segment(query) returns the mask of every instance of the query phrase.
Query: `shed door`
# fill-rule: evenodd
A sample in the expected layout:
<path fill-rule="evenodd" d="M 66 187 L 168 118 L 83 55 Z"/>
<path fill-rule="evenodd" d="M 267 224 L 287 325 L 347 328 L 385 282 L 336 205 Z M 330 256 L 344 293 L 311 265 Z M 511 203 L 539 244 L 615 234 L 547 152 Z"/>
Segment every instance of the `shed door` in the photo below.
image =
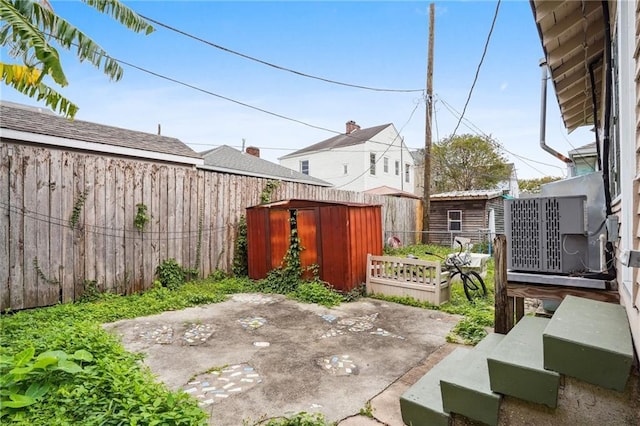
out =
<path fill-rule="evenodd" d="M 269 271 L 280 266 L 289 246 L 290 236 L 290 214 L 289 210 L 276 210 L 274 209 L 269 212 L 269 227 L 270 245 L 269 243 L 270 252 L 268 255 L 270 259 L 270 266 Z"/>
<path fill-rule="evenodd" d="M 305 268 L 314 264 L 321 265 L 320 259 L 318 238 L 319 234 L 318 229 L 318 209 L 301 209 L 297 211 L 297 223 L 298 235 L 301 244 L 304 249 L 301 253 L 301 264 L 303 268 Z M 310 273 L 304 276 L 306 277 L 310 277 Z"/>

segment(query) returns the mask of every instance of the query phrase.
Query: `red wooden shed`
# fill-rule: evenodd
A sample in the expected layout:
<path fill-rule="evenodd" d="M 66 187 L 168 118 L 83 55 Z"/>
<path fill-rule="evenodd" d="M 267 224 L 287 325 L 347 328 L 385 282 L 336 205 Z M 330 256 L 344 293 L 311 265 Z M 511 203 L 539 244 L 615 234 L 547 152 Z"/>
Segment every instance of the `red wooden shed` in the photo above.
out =
<path fill-rule="evenodd" d="M 381 206 L 367 204 L 333 201 L 318 201 L 291 199 L 247 208 L 247 235 L 249 276 L 253 279 L 264 279 L 270 270 L 280 266 L 288 248 L 291 232 L 291 216 L 295 213 L 299 240 L 304 249 L 301 253 L 302 267 L 318 264 L 320 279 L 330 283 L 335 289 L 346 292 L 358 286 L 366 281 L 367 254 L 381 255 L 383 246 L 382 235 Z"/>

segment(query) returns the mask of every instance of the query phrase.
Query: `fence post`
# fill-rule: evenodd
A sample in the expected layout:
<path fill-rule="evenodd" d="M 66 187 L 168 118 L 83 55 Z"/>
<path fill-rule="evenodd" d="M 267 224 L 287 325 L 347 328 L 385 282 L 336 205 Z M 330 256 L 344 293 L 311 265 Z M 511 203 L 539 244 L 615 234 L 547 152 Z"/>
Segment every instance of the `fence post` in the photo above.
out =
<path fill-rule="evenodd" d="M 507 241 L 505 235 L 500 234 L 496 236 L 494 240 L 495 258 L 495 269 L 494 274 L 495 280 L 494 284 L 495 298 L 495 321 L 494 330 L 496 333 L 505 334 L 513 327 L 513 311 L 509 309 L 510 305 L 507 293 Z"/>

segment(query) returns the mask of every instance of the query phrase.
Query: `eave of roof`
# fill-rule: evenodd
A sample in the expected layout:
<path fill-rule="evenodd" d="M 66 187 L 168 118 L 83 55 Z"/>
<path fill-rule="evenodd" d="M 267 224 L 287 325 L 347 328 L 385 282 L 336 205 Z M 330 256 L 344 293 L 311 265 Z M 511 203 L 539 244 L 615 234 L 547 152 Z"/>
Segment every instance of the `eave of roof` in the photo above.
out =
<path fill-rule="evenodd" d="M 34 143 L 43 143 L 62 147 L 114 153 L 119 150 L 134 156 L 161 159 L 163 155 L 179 158 L 193 164 L 202 164 L 202 157 L 182 142 L 175 138 L 99 124 L 80 120 L 69 120 L 63 117 L 33 107 L 2 101 L 0 105 L 1 118 L 0 125 L 4 135 L 28 135 L 28 141 Z"/>
<path fill-rule="evenodd" d="M 603 64 L 605 26 L 601 2 L 591 1 L 564 1 L 530 0 L 530 2 L 547 63 L 551 72 L 551 76 L 565 126 L 570 131 L 582 126 L 594 124 L 592 89 L 589 72 L 589 65 L 593 63 L 597 110 L 600 111 L 601 105 L 602 70 Z"/>
<path fill-rule="evenodd" d="M 434 194 L 430 194 L 430 200 L 433 201 L 458 200 L 489 199 L 500 197 L 507 191 L 501 190 L 470 190 L 466 191 L 454 191 L 442 193 Z"/>
<path fill-rule="evenodd" d="M 382 186 L 374 188 L 364 191 L 364 192 L 368 194 L 388 196 L 401 197 L 401 198 L 422 199 L 418 195 L 408 192 L 387 186 Z"/>

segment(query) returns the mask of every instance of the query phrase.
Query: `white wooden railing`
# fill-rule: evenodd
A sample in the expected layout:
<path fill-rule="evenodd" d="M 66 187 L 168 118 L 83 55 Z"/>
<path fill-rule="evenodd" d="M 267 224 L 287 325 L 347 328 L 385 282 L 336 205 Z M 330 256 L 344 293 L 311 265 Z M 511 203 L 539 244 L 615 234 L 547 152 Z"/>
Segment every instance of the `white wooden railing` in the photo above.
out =
<path fill-rule="evenodd" d="M 436 306 L 449 300 L 450 296 L 450 277 L 448 271 L 442 271 L 440 262 L 398 257 L 368 255 L 366 288 L 368 294 L 380 294 L 389 296 L 412 297 L 421 301 L 426 301 Z"/>

